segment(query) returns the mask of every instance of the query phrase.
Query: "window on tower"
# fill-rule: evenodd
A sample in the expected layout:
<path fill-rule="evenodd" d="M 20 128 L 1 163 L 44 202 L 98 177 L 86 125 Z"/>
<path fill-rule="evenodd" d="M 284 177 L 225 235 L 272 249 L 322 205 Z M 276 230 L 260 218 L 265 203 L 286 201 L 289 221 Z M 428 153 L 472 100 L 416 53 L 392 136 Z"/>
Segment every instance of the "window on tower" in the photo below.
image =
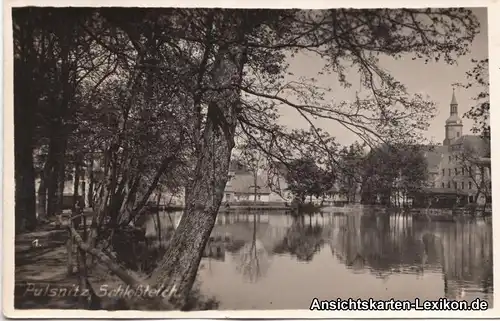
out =
<path fill-rule="evenodd" d="M 457 131 L 456 136 L 459 137 L 459 132 L 458 133 Z"/>

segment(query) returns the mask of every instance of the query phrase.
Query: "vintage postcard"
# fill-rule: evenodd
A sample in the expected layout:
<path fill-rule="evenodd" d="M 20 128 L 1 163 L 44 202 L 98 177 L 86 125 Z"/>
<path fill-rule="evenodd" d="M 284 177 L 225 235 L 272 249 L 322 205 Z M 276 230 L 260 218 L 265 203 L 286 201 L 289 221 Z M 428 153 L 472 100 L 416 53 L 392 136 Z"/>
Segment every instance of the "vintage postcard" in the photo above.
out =
<path fill-rule="evenodd" d="M 490 113 L 490 97 L 500 99 L 490 87 L 499 84 L 500 4 L 484 1 L 392 1 L 364 2 L 292 1 L 285 6 L 261 1 L 230 2 L 114 1 L 98 3 L 83 1 L 5 2 L 4 8 L 3 313 L 14 318 L 374 318 L 488 317 L 500 315 L 495 293 L 494 216 L 495 200 L 494 157 L 495 115 Z"/>

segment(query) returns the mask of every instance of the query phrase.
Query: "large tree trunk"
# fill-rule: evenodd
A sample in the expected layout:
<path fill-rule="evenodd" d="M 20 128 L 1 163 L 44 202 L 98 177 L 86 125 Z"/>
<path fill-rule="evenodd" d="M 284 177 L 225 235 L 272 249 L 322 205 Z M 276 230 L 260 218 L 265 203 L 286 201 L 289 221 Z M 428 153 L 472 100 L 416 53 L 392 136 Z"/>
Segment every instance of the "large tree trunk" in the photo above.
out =
<path fill-rule="evenodd" d="M 231 152 L 234 145 L 234 130 L 232 130 L 232 142 L 227 142 L 223 137 L 218 137 L 214 131 L 210 130 L 206 138 L 206 142 L 211 142 L 215 144 L 206 144 L 203 149 L 202 154 L 197 163 L 195 171 L 196 180 L 189 184 L 187 191 L 187 203 L 180 223 L 171 240 L 169 250 L 164 258 L 152 275 L 152 283 L 157 285 L 169 291 L 173 289 L 179 296 L 181 302 L 185 300 L 195 280 L 204 249 L 214 226 L 226 183 L 229 166 Z M 210 145 L 214 146 L 213 151 Z"/>
<path fill-rule="evenodd" d="M 239 107 L 239 91 L 235 89 L 228 89 L 208 104 L 207 120 L 197 154 L 197 161 L 194 173 L 194 180 L 189 183 L 186 192 L 186 206 L 180 222 L 171 239 L 169 250 L 151 276 L 152 283 L 174 294 L 181 307 L 185 303 L 196 277 L 203 252 L 212 231 L 223 196 L 228 177 L 229 165 L 234 142 L 237 114 Z M 228 64 L 226 53 L 219 53 L 219 68 L 214 76 L 216 85 L 224 87 L 236 77 L 241 81 L 242 77 L 242 69 L 245 62 L 245 57 L 243 52 L 238 60 L 234 60 Z"/>
<path fill-rule="evenodd" d="M 15 161 L 15 204 L 16 226 L 16 231 L 20 231 L 24 228 L 32 230 L 37 226 L 36 207 L 35 180 L 35 172 L 33 164 L 33 158 L 31 146 L 27 137 L 21 138 L 17 134 L 15 145 L 16 152 Z M 16 129 L 22 126 L 17 125 Z"/>
<path fill-rule="evenodd" d="M 50 141 L 48 162 L 49 162 L 50 173 L 47 176 L 47 213 L 49 217 L 60 213 L 62 204 L 62 191 L 64 187 L 65 175 L 64 161 L 65 155 L 65 138 L 61 137 L 65 134 L 61 131 L 61 122 L 57 121 L 51 124 L 51 130 L 52 132 Z"/>
<path fill-rule="evenodd" d="M 28 67 L 25 63 L 16 60 L 14 78 L 15 76 L 14 95 L 14 122 L 15 180 L 15 219 L 16 223 L 15 230 L 19 231 L 25 228 L 32 230 L 37 226 L 36 207 L 35 178 L 35 171 L 33 161 L 33 147 L 34 111 L 36 107 L 36 100 L 33 93 L 30 88 L 32 81 L 32 76 Z"/>

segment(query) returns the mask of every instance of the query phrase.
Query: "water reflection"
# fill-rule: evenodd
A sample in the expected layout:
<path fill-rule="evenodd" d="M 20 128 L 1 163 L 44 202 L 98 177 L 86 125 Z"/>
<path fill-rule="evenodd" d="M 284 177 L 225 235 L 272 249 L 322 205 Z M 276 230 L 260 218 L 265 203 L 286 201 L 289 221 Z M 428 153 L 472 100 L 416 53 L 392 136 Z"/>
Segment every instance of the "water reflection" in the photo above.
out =
<path fill-rule="evenodd" d="M 332 253 L 344 264 L 355 271 L 362 271 L 369 270 L 375 275 L 383 277 L 390 273 L 422 272 L 422 257 L 424 253 L 422 245 L 413 233 L 411 221 L 404 218 L 396 222 L 388 217 L 375 217 L 367 215 L 353 215 L 349 216 L 336 216 L 332 236 L 329 243 Z"/>
<path fill-rule="evenodd" d="M 336 236 L 329 241 L 332 251 L 340 261 L 355 270 L 368 270 L 377 277 L 384 277 L 391 273 L 408 273 L 422 275 L 427 271 L 431 272 L 440 271 L 443 278 L 444 294 L 451 299 L 473 298 L 478 297 L 479 292 L 485 294 L 492 293 L 493 289 L 492 238 L 492 229 L 490 224 L 472 222 L 459 224 L 453 223 L 430 223 L 412 222 L 411 218 L 401 217 L 344 216 L 336 218 Z"/>
<path fill-rule="evenodd" d="M 269 267 L 270 263 L 270 257 L 266 249 L 257 237 L 258 225 L 258 220 L 259 216 L 257 214 L 253 214 L 252 231 L 252 240 L 243 244 L 243 245 L 235 255 L 237 260 L 236 270 L 242 274 L 249 282 L 256 282 L 263 276 Z"/>
<path fill-rule="evenodd" d="M 322 295 L 326 298 L 351 297 L 387 299 L 392 297 L 402 299 L 434 299 L 445 296 L 449 298 L 470 300 L 479 297 L 492 303 L 493 277 L 492 227 L 490 223 L 480 222 L 463 223 L 413 222 L 410 217 L 373 215 L 369 213 L 335 215 L 327 213 L 295 218 L 289 215 L 273 213 L 245 214 L 220 214 L 212 234 L 231 239 L 226 249 L 230 256 L 223 262 L 204 259 L 209 268 L 200 270 L 199 278 L 202 282 L 202 289 L 220 300 L 222 309 L 303 309 L 310 303 L 310 299 Z M 162 213 L 160 220 L 162 234 L 165 238 L 170 226 L 179 218 L 177 213 L 172 220 Z M 153 221 L 147 225 L 148 235 L 156 236 Z"/>
<path fill-rule="evenodd" d="M 288 228 L 284 237 L 273 250 L 273 254 L 282 254 L 287 253 L 301 261 L 310 262 L 314 256 L 322 247 L 325 241 L 323 237 L 323 228 L 317 221 L 313 226 L 312 219 L 312 215 L 309 215 L 309 222 L 306 223 L 306 217 L 294 218 L 292 225 Z"/>

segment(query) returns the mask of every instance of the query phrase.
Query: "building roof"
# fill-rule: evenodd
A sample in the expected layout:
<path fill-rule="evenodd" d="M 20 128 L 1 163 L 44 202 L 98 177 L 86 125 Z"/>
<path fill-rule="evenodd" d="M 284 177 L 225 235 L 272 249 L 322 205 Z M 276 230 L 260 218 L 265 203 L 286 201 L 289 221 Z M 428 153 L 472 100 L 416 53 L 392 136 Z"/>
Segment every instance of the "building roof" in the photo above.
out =
<path fill-rule="evenodd" d="M 254 194 L 254 178 L 253 174 L 249 173 L 240 173 L 242 174 L 237 174 L 232 177 L 227 183 L 225 188 L 225 192 L 230 192 L 244 194 Z M 270 194 L 270 189 L 262 177 L 258 176 L 257 179 L 257 187 L 258 185 L 257 194 Z"/>
<path fill-rule="evenodd" d="M 458 105 L 457 100 L 455 94 L 455 90 L 453 89 L 452 99 L 450 105 Z"/>
<path fill-rule="evenodd" d="M 451 146 L 463 145 L 466 148 L 472 149 L 475 155 L 484 160 L 482 162 L 486 163 L 489 155 L 490 147 L 489 141 L 485 140 L 479 136 L 471 135 L 464 135 L 456 139 L 451 142 Z M 445 154 L 449 153 L 449 146 L 443 145 L 420 145 L 419 149 L 423 152 L 428 164 L 428 171 L 431 173 L 435 173 L 439 171 L 441 161 Z"/>
<path fill-rule="evenodd" d="M 473 135 L 464 135 L 452 141 L 451 144 L 452 146 L 461 145 L 466 149 L 473 150 L 475 154 L 479 157 L 485 157 L 489 154 L 490 150 L 490 142 L 479 136 Z"/>

